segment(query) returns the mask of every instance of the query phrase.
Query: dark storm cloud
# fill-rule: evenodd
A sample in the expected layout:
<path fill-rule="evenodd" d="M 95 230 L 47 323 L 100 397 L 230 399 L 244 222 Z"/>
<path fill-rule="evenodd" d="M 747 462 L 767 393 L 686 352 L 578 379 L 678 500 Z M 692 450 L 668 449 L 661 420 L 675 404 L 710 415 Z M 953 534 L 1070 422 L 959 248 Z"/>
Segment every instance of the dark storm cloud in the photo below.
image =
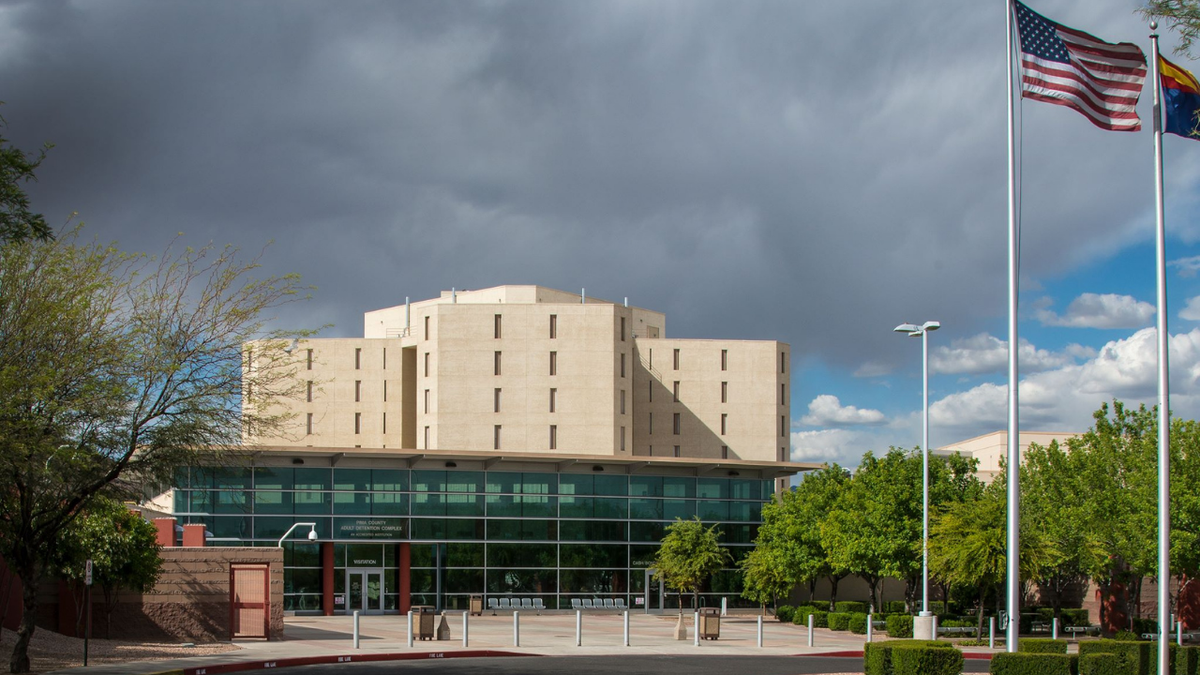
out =
<path fill-rule="evenodd" d="M 797 353 L 850 368 L 906 351 L 887 330 L 898 321 L 934 316 L 968 335 L 992 328 L 1004 312 L 1005 163 L 1002 7 L 976 3 L 852 1 L 802 2 L 300 2 L 17 2 L 0 5 L 0 94 L 11 137 L 27 148 L 47 139 L 58 144 L 34 189 L 37 204 L 53 221 L 77 210 L 96 236 L 155 251 L 180 230 L 189 242 L 230 241 L 254 249 L 271 238 L 270 269 L 299 272 L 321 289 L 296 322 L 337 325 L 330 335 L 358 334 L 362 311 L 435 295 L 441 289 L 535 282 L 666 311 L 671 335 L 785 339 Z M 1054 189 L 1028 195 L 1025 270 L 1037 275 L 1127 242 L 1147 203 L 1122 183 L 1149 170 L 1149 158 L 1139 158 L 1114 173 L 1112 164 L 1132 155 L 1133 142 L 1060 117 L 1070 111 L 1026 108 L 1026 181 L 1049 181 Z M 1113 13 L 1130 12 L 1129 2 L 1104 0 Z M 1112 30 L 1137 25 L 1131 13 Z"/>

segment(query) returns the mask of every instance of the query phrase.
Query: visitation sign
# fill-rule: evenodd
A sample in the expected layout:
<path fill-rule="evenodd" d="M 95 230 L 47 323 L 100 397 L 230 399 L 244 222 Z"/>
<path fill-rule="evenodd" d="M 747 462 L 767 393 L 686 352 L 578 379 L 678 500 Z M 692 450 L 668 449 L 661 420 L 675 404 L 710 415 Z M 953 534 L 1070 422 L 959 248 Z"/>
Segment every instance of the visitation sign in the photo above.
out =
<path fill-rule="evenodd" d="M 407 538 L 407 519 L 399 518 L 385 518 L 359 517 L 357 518 L 334 518 L 334 539 L 379 539 L 383 540 Z"/>

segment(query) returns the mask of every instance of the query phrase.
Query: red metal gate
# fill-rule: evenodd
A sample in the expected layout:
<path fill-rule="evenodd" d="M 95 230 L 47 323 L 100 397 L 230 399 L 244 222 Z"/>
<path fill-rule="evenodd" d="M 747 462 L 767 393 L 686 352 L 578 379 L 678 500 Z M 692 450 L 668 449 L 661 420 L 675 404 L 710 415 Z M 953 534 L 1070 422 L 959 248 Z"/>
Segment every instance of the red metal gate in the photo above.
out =
<path fill-rule="evenodd" d="M 269 586 L 269 566 L 254 564 L 233 564 L 230 570 L 230 613 L 231 639 L 246 638 L 269 638 L 270 609 Z"/>

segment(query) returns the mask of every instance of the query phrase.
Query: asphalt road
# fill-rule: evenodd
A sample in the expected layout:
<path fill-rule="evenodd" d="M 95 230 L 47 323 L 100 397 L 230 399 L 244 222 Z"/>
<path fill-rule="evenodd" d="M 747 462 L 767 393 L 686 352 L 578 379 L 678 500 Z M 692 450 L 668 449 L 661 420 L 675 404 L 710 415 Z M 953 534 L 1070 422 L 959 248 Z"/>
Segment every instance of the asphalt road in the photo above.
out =
<path fill-rule="evenodd" d="M 753 656 L 749 657 L 706 656 L 642 656 L 607 655 L 603 656 L 474 658 L 320 665 L 292 668 L 288 671 L 306 675 L 376 675 L 386 673 L 489 675 L 739 675 L 810 675 L 830 673 L 862 673 L 862 658 Z M 983 660 L 967 660 L 965 673 L 987 673 L 989 662 Z"/>

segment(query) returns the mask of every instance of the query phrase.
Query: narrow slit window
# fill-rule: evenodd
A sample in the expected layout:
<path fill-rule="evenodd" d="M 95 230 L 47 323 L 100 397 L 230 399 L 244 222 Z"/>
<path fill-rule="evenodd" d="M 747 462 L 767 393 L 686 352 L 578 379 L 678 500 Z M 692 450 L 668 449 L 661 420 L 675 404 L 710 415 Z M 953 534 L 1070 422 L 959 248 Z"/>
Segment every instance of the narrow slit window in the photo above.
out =
<path fill-rule="evenodd" d="M 724 380 L 721 384 L 721 403 L 728 403 L 728 382 Z"/>
<path fill-rule="evenodd" d="M 313 349 L 306 349 L 307 366 L 307 370 L 313 370 Z"/>
<path fill-rule="evenodd" d="M 386 411 L 382 415 L 382 433 L 387 435 L 387 422 Z"/>
<path fill-rule="evenodd" d="M 494 338 L 499 340 L 502 336 L 502 314 L 494 314 Z"/>
<path fill-rule="evenodd" d="M 721 458 L 724 459 L 728 459 L 728 446 L 722 445 L 721 448 Z"/>
<path fill-rule="evenodd" d="M 423 358 L 423 377 L 429 377 L 430 356 L 429 352 L 425 352 Z"/>
<path fill-rule="evenodd" d="M 620 414 L 622 415 L 626 414 L 626 394 L 625 390 L 620 390 L 620 396 L 619 394 L 620 402 Z"/>
<path fill-rule="evenodd" d="M 313 413 L 307 413 L 306 418 L 306 435 L 312 435 L 313 431 Z"/>
<path fill-rule="evenodd" d="M 673 445 L 673 456 L 675 457 L 679 457 L 681 456 L 680 451 L 680 447 L 679 445 L 675 445 L 674 447 Z"/>
<path fill-rule="evenodd" d="M 557 425 L 549 425 L 549 450 L 557 450 Z"/>
<path fill-rule="evenodd" d="M 425 388 L 424 393 L 424 413 L 427 414 L 430 412 L 430 390 Z"/>
<path fill-rule="evenodd" d="M 677 348 L 673 350 L 673 370 L 679 370 L 680 366 L 680 349 Z"/>
<path fill-rule="evenodd" d="M 552 376 L 556 376 L 557 372 L 557 352 L 552 350 L 549 354 L 549 374 Z"/>
<path fill-rule="evenodd" d="M 720 433 L 723 435 L 727 434 L 727 414 L 722 412 L 720 420 Z"/>
<path fill-rule="evenodd" d="M 681 417 L 680 413 L 673 413 L 673 435 L 680 435 L 681 431 Z"/>
<path fill-rule="evenodd" d="M 626 340 L 626 321 L 625 317 L 620 317 L 620 340 L 625 343 Z"/>
<path fill-rule="evenodd" d="M 680 381 L 673 381 L 673 402 L 679 402 L 680 390 Z"/>
<path fill-rule="evenodd" d="M 361 348 L 355 348 L 355 370 L 361 369 Z"/>
<path fill-rule="evenodd" d="M 626 438 L 625 429 L 626 429 L 623 425 L 620 429 L 620 449 L 621 453 L 626 451 Z"/>
<path fill-rule="evenodd" d="M 424 320 L 424 340 L 429 340 L 430 330 L 430 317 L 425 315 Z"/>
<path fill-rule="evenodd" d="M 557 389 L 552 387 L 549 391 L 549 412 L 552 413 L 556 412 L 557 402 Z"/>
<path fill-rule="evenodd" d="M 721 351 L 721 357 L 720 366 L 722 371 L 727 371 L 727 357 L 728 355 L 727 350 L 723 349 Z"/>
<path fill-rule="evenodd" d="M 648 422 L 648 434 L 651 435 L 653 434 L 653 413 L 649 413 Z"/>
<path fill-rule="evenodd" d="M 313 402 L 313 381 L 307 381 L 306 386 L 306 390 L 307 388 L 306 394 L 307 402 Z"/>
<path fill-rule="evenodd" d="M 625 379 L 626 375 L 626 354 L 621 352 L 620 357 L 620 377 Z"/>
<path fill-rule="evenodd" d="M 498 376 L 501 375 L 502 369 L 502 352 L 496 351 L 494 354 L 494 375 Z"/>
<path fill-rule="evenodd" d="M 557 339 L 557 314 L 553 314 L 549 316 L 549 339 Z"/>
<path fill-rule="evenodd" d="M 354 422 L 354 434 L 360 434 L 361 430 L 361 413 L 355 413 Z"/>
<path fill-rule="evenodd" d="M 494 412 L 497 413 L 501 412 L 501 388 L 494 388 Z"/>
<path fill-rule="evenodd" d="M 355 393 L 354 394 L 355 398 L 355 402 L 361 402 L 361 384 L 362 384 L 361 380 L 356 380 L 354 385 L 355 389 Z"/>
<path fill-rule="evenodd" d="M 494 450 L 497 450 L 501 449 L 501 425 L 494 425 Z"/>

